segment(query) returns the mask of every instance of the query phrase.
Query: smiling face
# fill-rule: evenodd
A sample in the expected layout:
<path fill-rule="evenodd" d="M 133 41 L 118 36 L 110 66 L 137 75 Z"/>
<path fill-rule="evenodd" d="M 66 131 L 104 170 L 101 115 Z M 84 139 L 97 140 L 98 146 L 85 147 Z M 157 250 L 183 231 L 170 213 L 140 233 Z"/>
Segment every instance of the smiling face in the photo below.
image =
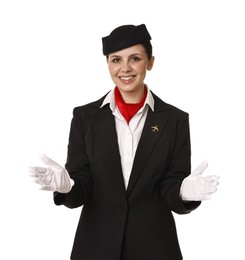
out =
<path fill-rule="evenodd" d="M 107 59 L 109 71 L 112 79 L 115 84 L 118 88 L 123 98 L 126 103 L 138 103 L 143 96 L 144 90 L 144 81 L 146 74 L 147 70 L 151 70 L 153 66 L 154 61 L 154 57 L 149 59 L 142 44 L 138 44 L 128 48 L 120 50 L 116 52 L 109 54 Z"/>

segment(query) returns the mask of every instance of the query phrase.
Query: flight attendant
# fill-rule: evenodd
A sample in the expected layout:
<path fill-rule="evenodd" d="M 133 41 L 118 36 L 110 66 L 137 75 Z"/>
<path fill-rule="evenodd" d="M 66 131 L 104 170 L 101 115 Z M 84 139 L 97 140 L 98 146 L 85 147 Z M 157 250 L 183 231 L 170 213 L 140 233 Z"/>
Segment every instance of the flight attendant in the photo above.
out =
<path fill-rule="evenodd" d="M 81 215 L 76 232 L 71 256 L 71 260 L 181 260 L 182 256 L 177 236 L 176 228 L 172 212 L 179 214 L 186 214 L 196 209 L 203 200 L 209 199 L 216 190 L 218 182 L 218 176 L 201 176 L 207 165 L 207 161 L 202 162 L 197 169 L 191 173 L 191 154 L 189 124 L 189 118 L 187 113 L 172 105 L 166 103 L 153 93 L 145 82 L 146 73 L 152 70 L 154 63 L 152 52 L 151 37 L 145 25 L 124 25 L 115 29 L 107 36 L 102 38 L 103 52 L 115 88 L 97 101 L 74 108 L 70 131 L 67 160 L 64 168 L 43 154 L 40 158 L 48 167 L 30 167 L 30 174 L 36 183 L 41 184 L 41 189 L 54 192 L 54 201 L 56 205 L 64 205 L 70 208 L 82 207 Z"/>

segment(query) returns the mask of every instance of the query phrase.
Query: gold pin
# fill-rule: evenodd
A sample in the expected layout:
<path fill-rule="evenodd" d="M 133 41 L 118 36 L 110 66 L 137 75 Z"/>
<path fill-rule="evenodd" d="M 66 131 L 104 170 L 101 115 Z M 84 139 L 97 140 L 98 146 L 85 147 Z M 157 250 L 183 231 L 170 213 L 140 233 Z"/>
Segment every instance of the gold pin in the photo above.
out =
<path fill-rule="evenodd" d="M 158 125 L 154 125 L 156 126 L 151 126 L 152 132 L 159 132 Z"/>

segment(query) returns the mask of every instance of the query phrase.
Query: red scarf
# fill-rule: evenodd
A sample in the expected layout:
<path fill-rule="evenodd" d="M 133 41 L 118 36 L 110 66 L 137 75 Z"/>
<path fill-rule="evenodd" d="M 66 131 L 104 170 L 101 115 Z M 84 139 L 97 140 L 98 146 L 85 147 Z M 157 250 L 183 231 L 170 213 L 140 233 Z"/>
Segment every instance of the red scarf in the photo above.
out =
<path fill-rule="evenodd" d="M 139 103 L 132 104 L 128 103 L 125 103 L 118 88 L 116 87 L 114 92 L 115 94 L 115 101 L 118 108 L 120 112 L 128 123 L 133 117 L 140 109 L 144 105 L 147 94 L 147 90 L 145 87 L 144 91 L 144 95 L 142 99 Z"/>

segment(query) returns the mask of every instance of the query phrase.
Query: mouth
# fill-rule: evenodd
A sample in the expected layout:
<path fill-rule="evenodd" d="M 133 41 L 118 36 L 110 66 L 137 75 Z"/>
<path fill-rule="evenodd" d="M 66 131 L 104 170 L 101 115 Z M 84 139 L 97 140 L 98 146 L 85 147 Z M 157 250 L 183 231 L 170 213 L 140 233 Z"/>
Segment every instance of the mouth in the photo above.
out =
<path fill-rule="evenodd" d="M 136 76 L 119 76 L 119 78 L 122 82 L 126 83 L 130 83 L 135 77 Z"/>
<path fill-rule="evenodd" d="M 125 80 L 129 80 L 133 78 L 135 76 L 119 76 L 120 79 Z"/>

